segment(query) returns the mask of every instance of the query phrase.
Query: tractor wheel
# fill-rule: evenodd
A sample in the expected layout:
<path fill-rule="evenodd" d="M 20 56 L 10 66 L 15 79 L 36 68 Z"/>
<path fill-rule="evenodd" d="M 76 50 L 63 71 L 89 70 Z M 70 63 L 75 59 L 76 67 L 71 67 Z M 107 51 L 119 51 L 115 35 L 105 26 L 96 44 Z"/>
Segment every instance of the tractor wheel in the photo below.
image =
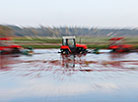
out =
<path fill-rule="evenodd" d="M 69 54 L 69 51 L 68 50 L 64 50 L 63 49 L 62 54 Z"/>
<path fill-rule="evenodd" d="M 124 48 L 125 53 L 126 52 L 129 52 L 131 50 L 127 48 Z"/>
<path fill-rule="evenodd" d="M 114 49 L 114 52 L 127 52 L 131 51 L 127 48 L 117 48 L 119 49 Z"/>
<path fill-rule="evenodd" d="M 1 51 L 0 52 L 1 55 L 8 54 L 10 53 L 8 52 L 3 50 Z"/>
<path fill-rule="evenodd" d="M 111 53 L 112 52 L 116 52 L 116 49 L 112 49 Z"/>
<path fill-rule="evenodd" d="M 79 52 L 81 54 L 83 54 L 87 52 L 87 50 L 82 48 L 81 49 Z"/>
<path fill-rule="evenodd" d="M 12 51 L 13 54 L 18 53 L 20 53 L 20 50 L 17 48 L 13 48 Z"/>
<path fill-rule="evenodd" d="M 3 54 L 3 51 L 0 50 L 0 54 Z"/>

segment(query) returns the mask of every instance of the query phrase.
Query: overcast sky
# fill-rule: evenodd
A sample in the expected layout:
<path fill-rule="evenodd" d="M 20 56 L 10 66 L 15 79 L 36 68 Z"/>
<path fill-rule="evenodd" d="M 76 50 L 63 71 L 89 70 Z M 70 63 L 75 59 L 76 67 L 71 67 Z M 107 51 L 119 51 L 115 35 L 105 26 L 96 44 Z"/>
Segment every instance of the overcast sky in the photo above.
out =
<path fill-rule="evenodd" d="M 37 26 L 41 25 L 48 26 L 70 26 L 91 27 L 138 27 L 138 0 L 0 0 L 0 24 L 13 24 L 21 26 Z"/>

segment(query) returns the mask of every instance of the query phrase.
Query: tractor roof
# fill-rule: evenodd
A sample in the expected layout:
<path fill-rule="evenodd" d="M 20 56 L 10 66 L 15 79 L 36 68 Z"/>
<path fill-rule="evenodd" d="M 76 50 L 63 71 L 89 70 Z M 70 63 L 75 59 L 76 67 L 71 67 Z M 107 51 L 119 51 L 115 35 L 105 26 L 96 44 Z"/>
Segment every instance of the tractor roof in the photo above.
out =
<path fill-rule="evenodd" d="M 0 40 L 12 40 L 9 38 L 0 38 Z"/>
<path fill-rule="evenodd" d="M 75 36 L 64 36 L 61 38 L 66 39 L 75 39 Z"/>
<path fill-rule="evenodd" d="M 123 37 L 114 37 L 109 40 L 115 40 L 113 41 L 120 40 L 124 39 L 124 37 Z"/>

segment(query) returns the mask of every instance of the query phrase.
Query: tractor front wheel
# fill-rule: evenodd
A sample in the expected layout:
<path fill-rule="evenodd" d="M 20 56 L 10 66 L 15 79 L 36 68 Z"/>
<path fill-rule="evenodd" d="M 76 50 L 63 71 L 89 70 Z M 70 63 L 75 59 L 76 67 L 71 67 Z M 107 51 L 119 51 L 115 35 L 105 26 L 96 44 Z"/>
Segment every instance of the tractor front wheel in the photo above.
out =
<path fill-rule="evenodd" d="M 62 54 L 69 54 L 69 50 L 64 50 L 63 49 Z"/>
<path fill-rule="evenodd" d="M 129 52 L 131 50 L 127 48 L 116 48 L 118 49 L 113 49 L 112 52 Z"/>

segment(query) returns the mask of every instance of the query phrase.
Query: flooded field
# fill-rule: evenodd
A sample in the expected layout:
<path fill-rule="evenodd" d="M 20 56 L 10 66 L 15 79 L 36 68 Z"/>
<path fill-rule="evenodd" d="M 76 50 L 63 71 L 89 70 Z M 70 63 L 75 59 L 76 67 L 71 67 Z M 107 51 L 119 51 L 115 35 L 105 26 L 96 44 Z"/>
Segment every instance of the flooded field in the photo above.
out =
<path fill-rule="evenodd" d="M 32 56 L 16 55 L 12 55 L 0 56 L 0 102 L 138 102 L 138 53 L 126 53 L 122 54 L 108 53 L 108 50 L 101 50 L 105 53 L 99 54 L 75 55 L 70 55 L 68 56 L 57 53 L 58 49 L 42 49 L 38 50 L 35 50 L 35 54 Z"/>

